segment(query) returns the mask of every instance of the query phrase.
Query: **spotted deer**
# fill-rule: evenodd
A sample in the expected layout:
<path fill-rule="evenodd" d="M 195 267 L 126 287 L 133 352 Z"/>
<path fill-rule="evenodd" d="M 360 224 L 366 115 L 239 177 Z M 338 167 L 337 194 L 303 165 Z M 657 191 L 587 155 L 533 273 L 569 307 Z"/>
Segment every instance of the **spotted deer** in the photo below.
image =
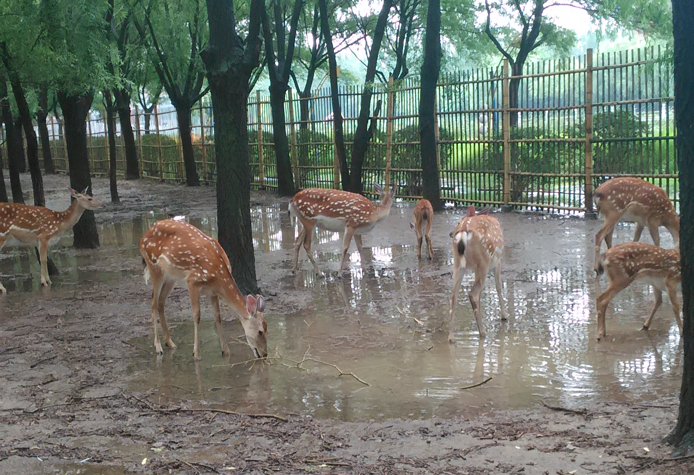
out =
<path fill-rule="evenodd" d="M 372 230 L 378 222 L 388 216 L 393 202 L 393 196 L 395 192 L 395 184 L 390 192 L 382 189 L 379 185 L 375 185 L 375 190 L 380 196 L 380 204 L 376 204 L 359 194 L 340 190 L 313 188 L 300 191 L 294 196 L 289 205 L 290 213 L 297 217 L 302 224 L 303 228 L 295 243 L 294 273 L 298 268 L 298 258 L 302 244 L 316 272 L 320 273 L 311 250 L 313 234 L 316 227 L 335 232 L 345 231 L 339 268 L 340 273 L 343 269 L 349 246 L 353 236 L 360 253 L 362 249 L 362 236 Z"/>
<path fill-rule="evenodd" d="M 655 245 L 660 246 L 659 233 L 659 226 L 665 226 L 672 236 L 677 250 L 679 246 L 679 234 L 680 218 L 667 194 L 662 188 L 638 178 L 626 177 L 617 177 L 603 183 L 594 191 L 593 198 L 598 211 L 605 219 L 604 224 L 595 236 L 595 245 L 594 268 L 597 274 L 597 267 L 602 241 L 605 241 L 608 249 L 612 247 L 612 236 L 615 225 L 620 221 L 636 222 L 633 242 L 639 241 L 644 227 L 647 227 Z"/>
<path fill-rule="evenodd" d="M 85 210 L 92 210 L 100 208 L 105 205 L 88 194 L 88 186 L 81 194 L 68 187 L 69 192 L 73 199 L 71 205 L 64 211 L 54 211 L 45 207 L 11 203 L 0 203 L 0 250 L 6 246 L 29 246 L 38 248 L 41 267 L 40 275 L 41 283 L 45 287 L 51 284 L 47 266 L 48 259 L 47 254 L 48 246 L 56 244 L 64 233 L 69 230 L 78 222 Z M 0 284 L 0 293 L 5 293 L 6 289 Z"/>
<path fill-rule="evenodd" d="M 421 258 L 421 249 L 424 237 L 425 238 L 429 257 L 429 259 L 433 259 L 433 250 L 431 242 L 430 235 L 434 213 L 431 203 L 425 199 L 421 199 L 416 204 L 413 213 L 414 222 L 410 222 L 410 227 L 415 230 L 417 237 L 417 252 L 418 258 Z"/>
<path fill-rule="evenodd" d="M 475 270 L 475 280 L 469 295 L 481 339 L 485 337 L 484 327 L 480 314 L 480 295 L 490 268 L 494 267 L 496 288 L 499 300 L 500 311 L 502 321 L 507 319 L 502 296 L 502 288 L 500 276 L 502 254 L 504 245 L 502 229 L 497 219 L 485 214 L 476 214 L 474 206 L 470 206 L 465 216 L 450 235 L 453 240 L 454 267 L 453 272 L 453 286 L 450 310 L 449 342 L 453 342 L 454 319 L 458 291 L 462 281 L 463 274 L 466 269 Z"/>
<path fill-rule="evenodd" d="M 200 360 L 198 327 L 200 320 L 200 296 L 209 294 L 216 320 L 216 327 L 222 352 L 225 356 L 229 354 L 229 349 L 224 336 L 221 318 L 220 299 L 226 302 L 237 316 L 243 327 L 247 341 L 257 358 L 267 357 L 267 325 L 263 315 L 265 307 L 264 297 L 248 295 L 244 298 L 235 283 L 228 257 L 218 241 L 208 236 L 192 225 L 174 220 L 162 220 L 154 224 L 144 235 L 140 241 L 139 248 L 146 265 L 145 274 L 146 283 L 151 278 L 153 286 L 151 316 L 154 333 L 154 344 L 157 354 L 163 353 L 157 330 L 157 313 L 162 327 L 164 343 L 171 348 L 177 348 L 171 338 L 164 311 L 165 301 L 177 282 L 186 283 L 193 310 L 194 334 L 194 360 Z"/>
<path fill-rule="evenodd" d="M 654 315 L 662 303 L 662 291 L 667 290 L 680 332 L 682 334 L 682 324 L 677 296 L 677 286 L 681 281 L 680 252 L 676 249 L 665 249 L 646 243 L 631 242 L 617 245 L 609 249 L 599 257 L 597 264 L 598 277 L 606 272 L 609 279 L 608 288 L 596 298 L 596 303 L 598 316 L 597 328 L 597 339 L 600 340 L 606 336 L 605 319 L 606 308 L 612 299 L 621 291 L 636 281 L 646 282 L 653 287 L 655 295 L 655 304 L 648 318 L 643 325 L 643 330 L 648 330 Z"/>

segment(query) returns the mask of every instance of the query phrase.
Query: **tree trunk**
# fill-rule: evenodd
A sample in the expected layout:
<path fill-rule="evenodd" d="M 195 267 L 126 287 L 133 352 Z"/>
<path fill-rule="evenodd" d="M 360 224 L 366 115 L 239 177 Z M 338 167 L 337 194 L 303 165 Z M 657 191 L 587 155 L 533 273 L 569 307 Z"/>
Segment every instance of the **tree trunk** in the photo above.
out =
<path fill-rule="evenodd" d="M 19 116 L 13 117 L 14 125 L 14 130 L 17 143 L 17 154 L 15 158 L 19 172 L 20 173 L 26 173 L 27 170 L 26 165 L 26 156 L 24 146 L 24 142 L 23 127 L 21 122 L 21 118 Z"/>
<path fill-rule="evenodd" d="M 362 191 L 362 169 L 371 136 L 368 125 L 370 114 L 371 100 L 376 72 L 376 68 L 381 44 L 385 33 L 389 13 L 392 6 L 392 0 L 383 0 L 383 5 L 379 15 L 375 29 L 373 34 L 373 38 L 368 60 L 364 88 L 361 95 L 360 112 L 357 123 L 357 127 L 352 148 L 351 161 L 350 186 L 348 190 L 360 194 Z"/>
<path fill-rule="evenodd" d="M 512 109 L 509 116 L 509 124 L 511 128 L 516 128 L 518 124 L 518 111 L 512 110 L 518 108 L 519 100 L 519 88 L 521 81 L 520 77 L 509 80 L 509 108 Z M 515 62 L 511 68 L 511 76 L 522 76 L 524 61 L 522 62 Z"/>
<path fill-rule="evenodd" d="M 677 132 L 677 145 L 680 180 L 680 244 L 682 275 L 683 313 L 683 378 L 681 388 L 679 414 L 677 424 L 673 432 L 669 437 L 669 442 L 677 446 L 679 454 L 683 454 L 694 447 L 694 200 L 694 43 L 692 42 L 690 29 L 694 21 L 694 4 L 689 0 L 672 0 L 674 40 L 674 69 L 675 117 Z"/>
<path fill-rule="evenodd" d="M 105 89 L 103 93 L 105 101 L 107 130 L 107 135 L 109 150 L 109 179 L 111 200 L 114 204 L 120 202 L 117 189 L 117 161 L 116 138 L 116 127 L 114 109 L 115 108 L 113 103 L 111 94 L 109 90 Z"/>
<path fill-rule="evenodd" d="M 90 195 L 92 192 L 88 157 L 87 128 L 86 122 L 93 99 L 93 94 L 74 95 L 58 91 L 58 98 L 63 114 L 66 144 L 69 166 L 70 186 L 77 191 L 81 191 L 88 187 Z M 74 247 L 79 248 L 95 248 L 99 246 L 99 240 L 93 211 L 87 209 L 74 227 Z"/>
<path fill-rule="evenodd" d="M 14 203 L 24 203 L 19 173 L 17 156 L 19 153 L 18 149 L 19 145 L 17 142 L 17 134 L 15 130 L 14 121 L 11 112 L 6 82 L 4 78 L 0 76 L 0 107 L 2 116 L 2 120 L 5 124 L 6 138 L 8 153 L 8 159 L 7 159 L 10 178 L 11 191 Z"/>
<path fill-rule="evenodd" d="M 36 113 L 43 158 L 45 173 L 48 174 L 55 174 L 56 172 L 52 156 L 52 152 L 50 146 L 50 138 L 47 126 L 48 106 L 48 88 L 47 83 L 43 82 L 40 87 L 38 97 L 38 104 L 39 106 Z"/>
<path fill-rule="evenodd" d="M 273 126 L 273 137 L 276 159 L 278 183 L 278 194 L 281 196 L 293 196 L 296 192 L 289 151 L 289 145 L 286 130 L 286 120 L 284 109 L 286 86 L 280 82 L 276 82 L 270 86 L 270 98 Z"/>
<path fill-rule="evenodd" d="M 441 14 L 440 7 L 440 0 L 429 0 L 425 38 L 425 46 L 424 59 L 421 71 L 421 89 L 419 109 L 419 121 L 420 143 L 423 189 L 423 197 L 429 200 L 436 211 L 444 208 L 440 198 L 440 188 L 435 131 L 435 112 L 436 90 L 440 69 L 441 48 L 440 41 Z"/>
<path fill-rule="evenodd" d="M 200 183 L 196 168 L 193 148 L 191 136 L 191 111 L 190 107 L 177 104 L 176 109 L 178 122 L 178 126 L 181 142 L 186 178 L 186 182 L 187 186 L 199 186 Z"/>
<path fill-rule="evenodd" d="M 3 168 L 2 161 L 3 163 L 2 156 L 2 149 L 0 146 L 0 202 L 8 202 L 8 197 L 5 183 L 4 178 Z"/>
<path fill-rule="evenodd" d="M 139 166 L 136 143 L 131 121 L 130 95 L 128 91 L 124 89 L 114 89 L 114 95 L 121 126 L 121 133 L 124 141 L 125 157 L 126 164 L 125 175 L 125 180 L 132 180 L 139 179 Z"/>
<path fill-rule="evenodd" d="M 336 153 L 340 167 L 341 181 L 343 190 L 350 190 L 350 175 L 346 155 L 346 150 L 344 142 L 343 124 L 343 120 L 339 98 L 339 91 L 337 77 L 337 66 L 335 53 L 329 26 L 329 20 L 327 9 L 326 0 L 318 0 L 320 12 L 321 30 L 325 43 L 328 57 L 333 118 L 334 137 Z"/>
<path fill-rule="evenodd" d="M 206 67 L 213 108 L 215 112 L 214 130 L 217 176 L 218 239 L 228 256 L 231 264 L 233 276 L 242 293 L 259 293 L 256 275 L 250 211 L 250 189 L 251 177 L 249 161 L 247 119 L 247 102 L 249 91 L 249 80 L 252 71 L 259 63 L 260 42 L 249 41 L 245 51 L 240 50 L 234 19 L 232 0 L 207 0 L 210 33 L 208 46 L 202 55 Z M 257 38 L 260 31 L 260 11 L 265 8 L 263 0 L 253 0 L 251 4 L 250 33 L 248 38 Z"/>
<path fill-rule="evenodd" d="M 16 74 L 11 74 L 11 84 L 16 103 L 19 111 L 19 118 L 25 134 L 27 146 L 27 155 L 31 177 L 35 206 L 45 206 L 45 201 L 42 176 L 40 168 L 37 137 L 33 125 L 31 115 L 25 96 L 22 85 Z"/>
<path fill-rule="evenodd" d="M 151 116 L 153 112 L 154 108 L 154 104 L 150 109 L 144 109 L 144 135 L 149 135 L 150 133 L 150 128 Z"/>

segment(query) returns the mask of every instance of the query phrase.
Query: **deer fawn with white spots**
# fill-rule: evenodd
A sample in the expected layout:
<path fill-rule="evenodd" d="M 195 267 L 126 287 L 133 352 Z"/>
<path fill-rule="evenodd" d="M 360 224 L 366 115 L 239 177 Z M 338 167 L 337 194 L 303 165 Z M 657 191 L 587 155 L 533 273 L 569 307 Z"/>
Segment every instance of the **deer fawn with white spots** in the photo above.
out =
<path fill-rule="evenodd" d="M 43 286 L 51 285 L 47 265 L 47 252 L 48 246 L 57 243 L 63 233 L 70 229 L 78 222 L 85 210 L 93 210 L 105 206 L 101 202 L 88 195 L 88 186 L 83 192 L 79 193 L 68 187 L 69 192 L 74 199 L 68 209 L 62 212 L 54 211 L 44 207 L 10 203 L 0 203 L 0 250 L 5 246 L 32 246 L 38 248 L 41 267 L 40 279 Z M 6 289 L 0 284 L 0 293 L 5 293 Z"/>
<path fill-rule="evenodd" d="M 429 201 L 425 199 L 422 199 L 417 202 L 413 212 L 414 223 L 410 222 L 410 227 L 415 230 L 417 237 L 417 252 L 418 258 L 421 258 L 421 249 L 424 237 L 425 238 L 429 257 L 429 259 L 433 259 L 433 250 L 431 242 L 430 235 L 434 213 L 433 207 Z"/>
<path fill-rule="evenodd" d="M 335 232 L 345 231 L 339 268 L 340 273 L 343 269 L 345 260 L 352 237 L 354 237 L 358 250 L 362 252 L 362 236 L 372 230 L 377 222 L 388 216 L 393 202 L 393 196 L 395 192 L 395 184 L 390 192 L 382 189 L 379 185 L 375 185 L 374 189 L 380 196 L 380 204 L 375 204 L 362 195 L 340 190 L 313 188 L 300 191 L 292 199 L 289 206 L 290 212 L 298 218 L 304 227 L 295 243 L 294 273 L 298 268 L 298 258 L 302 244 L 316 272 L 320 273 L 312 253 L 311 248 L 313 233 L 315 227 Z"/>
<path fill-rule="evenodd" d="M 453 273 L 453 287 L 450 311 L 449 342 L 453 341 L 454 320 L 458 289 L 461 285 L 463 274 L 466 269 L 475 270 L 475 280 L 469 295 L 481 339 L 485 337 L 484 327 L 480 313 L 480 295 L 489 271 L 490 267 L 494 267 L 496 287 L 502 321 L 507 319 L 502 296 L 502 287 L 500 278 L 501 260 L 504 245 L 501 227 L 497 219 L 491 216 L 482 214 L 476 215 L 474 206 L 470 206 L 465 216 L 459 223 L 454 231 L 449 234 L 453 239 L 454 266 Z"/>
<path fill-rule="evenodd" d="M 644 227 L 647 227 L 655 245 L 660 246 L 659 233 L 659 226 L 665 226 L 673 237 L 675 248 L 679 249 L 679 233 L 680 219 L 666 192 L 661 188 L 639 178 L 625 177 L 617 177 L 609 180 L 601 184 L 594 192 L 593 198 L 600 215 L 604 216 L 605 221 L 602 227 L 595 236 L 595 244 L 594 269 L 597 274 L 598 262 L 602 241 L 605 241 L 608 249 L 612 247 L 612 236 L 615 225 L 621 220 L 636 223 L 633 242 L 639 241 Z"/>
<path fill-rule="evenodd" d="M 208 236 L 197 228 L 187 223 L 171 220 L 163 220 L 154 224 L 144 235 L 140 241 L 140 252 L 146 264 L 145 281 L 152 279 L 153 287 L 151 316 L 154 332 L 154 344 L 157 354 L 163 354 L 157 331 L 157 313 L 162 327 L 164 343 L 171 348 L 177 348 L 171 338 L 164 313 L 165 301 L 177 282 L 186 283 L 192 305 L 194 326 L 194 360 L 200 360 L 198 327 L 200 320 L 200 296 L 209 294 L 215 315 L 217 332 L 223 355 L 229 355 L 229 349 L 224 336 L 221 318 L 220 299 L 224 300 L 232 309 L 243 326 L 246 338 L 256 357 L 267 357 L 267 325 L 264 319 L 265 302 L 262 296 L 255 297 L 249 294 L 245 299 L 237 287 L 232 275 L 231 265 L 226 254 L 218 241 Z"/>
<path fill-rule="evenodd" d="M 680 252 L 676 249 L 665 250 L 657 246 L 644 243 L 633 242 L 616 245 L 600 256 L 597 262 L 598 277 L 606 272 L 609 279 L 609 287 L 597 297 L 596 303 L 598 316 L 598 325 L 597 339 L 600 340 L 606 336 L 605 321 L 606 309 L 612 298 L 635 281 L 639 281 L 647 283 L 653 287 L 656 299 L 650 315 L 643 325 L 643 330 L 648 330 L 654 315 L 662 303 L 662 291 L 667 290 L 671 303 L 681 334 L 682 330 L 682 324 L 677 296 L 677 286 L 681 281 Z"/>

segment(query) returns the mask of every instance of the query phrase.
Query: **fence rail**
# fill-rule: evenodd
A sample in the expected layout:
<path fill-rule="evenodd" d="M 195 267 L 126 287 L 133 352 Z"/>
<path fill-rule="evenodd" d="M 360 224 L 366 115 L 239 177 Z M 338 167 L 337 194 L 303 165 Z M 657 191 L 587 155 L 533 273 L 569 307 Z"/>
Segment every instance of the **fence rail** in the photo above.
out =
<path fill-rule="evenodd" d="M 594 54 L 591 49 L 579 57 L 527 63 L 523 76 L 511 77 L 507 61 L 497 68 L 462 71 L 443 75 L 437 88 L 436 123 L 438 162 L 443 200 L 450 203 L 473 203 L 481 205 L 508 205 L 523 209 L 577 212 L 592 211 L 592 189 L 612 176 L 639 176 L 664 188 L 679 207 L 675 135 L 672 61 L 657 46 L 622 52 Z M 364 166 L 364 183 L 396 183 L 397 196 L 408 199 L 420 198 L 422 190 L 418 126 L 419 78 L 411 77 L 397 83 L 373 85 L 373 104 L 382 99 L 386 114 L 377 119 L 378 126 L 368 150 Z M 329 90 L 315 90 L 309 98 L 299 98 L 290 90 L 285 104 L 292 168 L 297 187 L 339 187 L 339 171 L 333 139 L 333 121 Z M 142 177 L 154 179 L 184 181 L 184 168 L 175 112 L 154 110 L 149 131 L 145 129 L 145 116 L 136 107 L 133 116 Z M 250 97 L 248 107 L 252 187 L 275 190 L 277 179 L 269 97 L 257 92 Z M 215 181 L 216 169 L 213 135 L 213 110 L 202 102 L 193 110 L 192 129 L 197 170 L 203 181 Z M 89 121 L 90 162 L 94 175 L 107 176 L 109 164 L 103 114 L 94 114 Z M 345 85 L 339 90 L 348 160 L 359 111 L 361 88 Z M 68 170 L 64 142 L 56 122 L 51 128 L 53 154 L 58 170 Z M 124 148 L 120 137 L 117 141 L 118 174 L 124 175 Z M 513 81 L 519 80 L 517 107 L 510 107 Z"/>

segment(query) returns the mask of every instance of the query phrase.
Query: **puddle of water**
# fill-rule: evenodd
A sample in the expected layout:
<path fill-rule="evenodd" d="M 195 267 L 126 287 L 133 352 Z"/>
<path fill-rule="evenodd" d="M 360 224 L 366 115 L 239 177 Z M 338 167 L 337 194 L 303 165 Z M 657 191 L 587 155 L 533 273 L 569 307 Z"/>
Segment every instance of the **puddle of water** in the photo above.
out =
<path fill-rule="evenodd" d="M 456 344 L 447 343 L 452 258 L 448 234 L 461 216 L 454 211 L 437 215 L 432 233 L 435 252 L 434 260 L 417 260 L 413 233 L 409 229 L 412 206 L 400 206 L 364 240 L 366 249 L 362 256 L 351 247 L 349 270 L 342 279 L 335 278 L 341 243 L 340 235 L 321 231 L 313 245 L 319 266 L 327 276 L 315 275 L 302 250 L 300 272 L 294 277 L 290 275 L 294 233 L 284 205 L 253 209 L 252 217 L 259 272 L 287 273 L 281 291 L 294 293 L 286 308 L 274 308 L 271 300 L 266 316 L 270 328 L 270 354 L 286 358 L 242 364 L 253 356 L 245 344 L 233 344 L 230 358 L 221 357 L 210 306 L 204 301 L 201 331 L 202 362 L 195 364 L 192 357 L 192 318 L 185 291 L 180 296 L 186 303 L 181 311 L 169 315 L 178 349 L 158 358 L 154 355 L 150 325 L 146 334 L 132 342 L 142 350 L 134 355 L 129 371 L 132 391 L 149 391 L 154 402 L 175 404 L 181 399 L 220 406 L 235 411 L 309 414 L 319 417 L 355 420 L 395 417 L 415 418 L 469 416 L 499 408 L 519 408 L 539 405 L 543 399 L 569 408 L 603 400 L 640 401 L 677 393 L 681 379 L 682 353 L 678 330 L 667 301 L 656 315 L 651 332 L 638 332 L 655 299 L 647 286 L 639 283 L 617 295 L 607 313 L 608 342 L 596 343 L 595 291 L 592 267 L 592 238 L 602 222 L 571 219 L 542 218 L 513 214 L 499 215 L 506 238 L 502 277 L 504 298 L 510 315 L 508 322 L 500 322 L 497 297 L 492 280 L 488 280 L 482 295 L 482 309 L 488 337 L 480 343 L 471 307 L 464 296 L 474 277 L 466 275 L 454 323 Z M 88 279 L 141 278 L 137 242 L 158 216 L 151 215 L 142 219 L 103 226 L 100 232 L 103 247 L 95 251 L 76 251 L 65 247 L 51 253 L 64 271 L 57 285 L 83 286 Z M 17 283 L 37 289 L 38 263 L 24 264 L 25 254 L 0 262 L 4 283 L 12 269 L 19 269 Z M 371 385 L 365 386 L 350 375 L 339 376 L 336 368 L 308 360 L 298 370 L 296 363 L 306 357 L 335 365 L 345 372 L 351 372 Z M 244 332 L 236 321 L 225 321 L 224 328 L 229 343 Z M 632 226 L 620 224 L 615 233 L 615 243 L 631 240 Z M 216 219 L 190 220 L 204 231 L 216 236 Z M 105 272 L 94 266 L 95 257 L 123 264 Z M 485 385 L 467 391 L 459 388 L 490 378 Z M 672 246 L 670 236 L 663 232 L 664 247 Z"/>

